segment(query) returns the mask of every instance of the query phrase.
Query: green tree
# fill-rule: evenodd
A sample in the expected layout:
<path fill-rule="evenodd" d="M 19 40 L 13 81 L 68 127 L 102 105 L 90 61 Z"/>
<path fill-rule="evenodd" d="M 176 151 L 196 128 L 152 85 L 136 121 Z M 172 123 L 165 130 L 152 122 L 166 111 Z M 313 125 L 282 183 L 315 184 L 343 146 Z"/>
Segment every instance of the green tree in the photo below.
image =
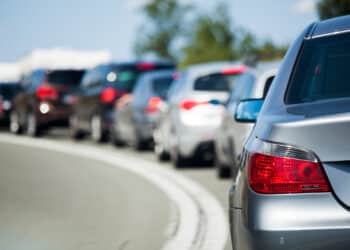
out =
<path fill-rule="evenodd" d="M 205 15 L 199 16 L 195 22 L 194 29 L 190 38 L 183 50 L 183 58 L 180 64 L 181 67 L 185 67 L 192 64 L 207 62 L 232 60 L 238 57 L 237 56 L 233 48 L 235 40 L 234 34 L 232 31 L 232 24 L 225 5 L 222 4 L 218 6 L 213 15 Z"/>
<path fill-rule="evenodd" d="M 182 35 L 184 28 L 184 20 L 190 6 L 181 5 L 175 0 L 154 0 L 146 5 L 141 9 L 146 18 L 145 22 L 139 29 L 134 48 L 137 56 L 142 56 L 146 54 L 152 54 L 160 58 L 174 60 L 177 54 L 173 52 L 173 46 L 177 39 Z"/>
<path fill-rule="evenodd" d="M 350 1 L 348 0 L 321 0 L 317 5 L 318 13 L 321 20 L 322 20 L 339 16 L 346 15 L 350 14 Z"/>

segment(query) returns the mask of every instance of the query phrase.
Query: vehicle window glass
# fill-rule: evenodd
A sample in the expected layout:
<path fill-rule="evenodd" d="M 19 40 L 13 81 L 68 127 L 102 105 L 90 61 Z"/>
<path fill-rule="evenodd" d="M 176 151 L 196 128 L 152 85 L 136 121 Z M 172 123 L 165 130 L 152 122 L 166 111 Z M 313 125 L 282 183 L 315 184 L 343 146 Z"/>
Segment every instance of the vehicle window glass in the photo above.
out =
<path fill-rule="evenodd" d="M 264 88 L 263 97 L 264 98 L 266 97 L 272 83 L 275 77 L 276 76 L 273 76 L 269 77 L 266 81 Z"/>
<path fill-rule="evenodd" d="M 210 75 L 204 76 L 197 79 L 194 84 L 194 89 L 200 91 L 229 91 L 232 89 L 236 79 L 237 79 L 238 75 L 230 75 L 216 74 L 212 74 Z"/>
<path fill-rule="evenodd" d="M 52 84 L 60 84 L 64 85 L 77 86 L 79 85 L 84 73 L 84 71 L 80 70 L 56 70 L 58 71 L 53 71 L 48 74 L 47 77 L 47 81 L 51 83 Z"/>
<path fill-rule="evenodd" d="M 107 83 L 112 85 L 117 89 L 124 90 L 130 92 L 132 91 L 141 73 L 135 69 L 136 70 L 130 69 L 113 69 L 106 73 L 106 81 Z"/>
<path fill-rule="evenodd" d="M 1 96 L 5 98 L 12 99 L 17 92 L 18 90 L 18 85 L 14 83 L 0 83 L 0 96 Z"/>
<path fill-rule="evenodd" d="M 28 81 L 26 85 L 25 84 L 25 89 L 26 87 L 28 91 L 35 91 L 37 87 L 39 87 L 45 79 L 46 73 L 45 71 L 39 71 L 41 70 L 33 72 L 30 76 L 26 81 Z"/>
<path fill-rule="evenodd" d="M 234 86 L 229 99 L 229 103 L 235 102 L 239 102 L 241 100 L 245 99 L 250 98 L 256 80 L 255 76 L 250 73 L 245 73 L 238 78 L 235 85 Z"/>
<path fill-rule="evenodd" d="M 152 84 L 152 88 L 155 94 L 164 99 L 166 98 L 167 91 L 168 91 L 173 81 L 173 77 L 171 76 L 163 76 L 165 77 L 160 77 L 153 80 Z"/>
<path fill-rule="evenodd" d="M 181 90 L 184 89 L 184 86 L 187 80 L 188 76 L 188 72 L 186 71 L 180 73 L 178 79 L 174 80 L 174 81 L 171 85 L 167 93 L 166 98 L 167 99 L 169 100 L 171 97 L 171 99 L 176 95 L 177 95 L 181 94 Z"/>
<path fill-rule="evenodd" d="M 348 67 L 350 63 L 350 53 L 349 49 L 350 45 L 350 34 L 344 34 L 340 35 L 318 38 L 305 41 L 303 48 L 297 63 L 286 94 L 286 104 L 295 104 L 323 100 L 328 99 L 345 98 L 350 97 L 350 73 Z"/>

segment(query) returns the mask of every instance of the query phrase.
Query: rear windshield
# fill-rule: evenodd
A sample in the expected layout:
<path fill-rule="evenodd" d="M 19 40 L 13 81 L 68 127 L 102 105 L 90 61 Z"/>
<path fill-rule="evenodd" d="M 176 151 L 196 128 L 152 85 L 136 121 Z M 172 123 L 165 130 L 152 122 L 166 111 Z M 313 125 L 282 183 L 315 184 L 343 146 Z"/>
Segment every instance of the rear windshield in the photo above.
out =
<path fill-rule="evenodd" d="M 130 92 L 132 92 L 139 78 L 143 73 L 155 71 L 161 69 L 172 69 L 175 67 L 172 65 L 159 65 L 155 64 L 152 68 L 139 68 L 138 65 L 128 66 L 121 66 L 111 67 L 108 71 L 106 75 L 106 77 L 107 83 L 111 84 L 117 89 L 124 90 Z"/>
<path fill-rule="evenodd" d="M 212 91 L 227 92 L 231 90 L 233 88 L 235 81 L 239 75 L 238 74 L 232 75 L 215 74 L 211 74 L 197 79 L 194 84 L 194 90 L 203 91 Z"/>
<path fill-rule="evenodd" d="M 51 84 L 56 84 L 71 85 L 78 86 L 83 76 L 84 72 L 83 70 L 60 70 L 58 71 L 53 71 L 48 74 L 47 77 L 48 82 L 53 83 Z"/>
<path fill-rule="evenodd" d="M 0 96 L 1 96 L 7 99 L 12 99 L 17 92 L 18 90 L 18 85 L 14 83 L 12 84 L 6 84 L 0 83 Z"/>
<path fill-rule="evenodd" d="M 153 80 L 153 85 L 152 83 L 153 90 L 157 95 L 163 98 L 165 98 L 173 80 L 174 80 L 172 76 L 169 76 L 165 77 L 160 77 Z"/>
<path fill-rule="evenodd" d="M 131 68 L 125 68 L 123 69 L 115 68 L 108 71 L 106 77 L 107 83 L 112 85 L 117 89 L 124 90 L 129 92 L 133 89 L 136 82 L 139 77 L 140 73 L 136 70 Z"/>
<path fill-rule="evenodd" d="M 306 41 L 298 61 L 286 95 L 286 104 L 294 104 L 310 102 L 322 100 L 342 98 L 346 98 L 350 97 L 350 72 L 349 68 L 350 62 L 350 34 L 343 34 L 334 36 L 319 38 Z"/>

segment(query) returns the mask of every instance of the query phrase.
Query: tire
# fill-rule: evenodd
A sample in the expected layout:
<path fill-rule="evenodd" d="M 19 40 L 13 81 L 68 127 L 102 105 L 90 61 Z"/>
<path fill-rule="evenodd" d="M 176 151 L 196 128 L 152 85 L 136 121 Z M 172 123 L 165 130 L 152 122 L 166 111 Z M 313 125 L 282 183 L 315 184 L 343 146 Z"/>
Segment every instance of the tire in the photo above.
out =
<path fill-rule="evenodd" d="M 226 179 L 231 177 L 232 175 L 232 169 L 227 164 L 223 164 L 220 160 L 218 154 L 219 153 L 216 153 L 214 159 L 214 163 L 216 170 L 218 179 Z"/>
<path fill-rule="evenodd" d="M 102 120 L 101 116 L 98 115 L 94 115 L 91 119 L 90 127 L 91 129 L 91 137 L 94 142 L 98 143 L 102 143 L 107 142 L 108 137 L 108 133 L 107 132 L 103 130 Z"/>
<path fill-rule="evenodd" d="M 117 147 L 124 147 L 126 146 L 125 142 L 121 139 L 120 138 L 118 135 L 118 134 L 116 130 L 115 123 L 114 123 L 109 133 L 110 133 L 110 139 L 113 145 Z"/>
<path fill-rule="evenodd" d="M 69 119 L 69 125 L 70 135 L 71 139 L 76 140 L 80 140 L 84 139 L 85 135 L 85 133 L 78 128 L 78 121 L 76 116 L 74 115 L 72 115 Z"/>
<path fill-rule="evenodd" d="M 135 150 L 138 151 L 144 151 L 148 149 L 149 148 L 149 144 L 145 141 L 140 138 L 136 134 L 135 140 L 132 145 Z"/>
<path fill-rule="evenodd" d="M 9 128 L 11 133 L 18 135 L 23 133 L 23 128 L 20 124 L 19 117 L 18 113 L 14 111 L 11 111 L 10 116 L 10 123 Z"/>
<path fill-rule="evenodd" d="M 183 168 L 189 165 L 190 161 L 190 159 L 182 156 L 178 150 L 177 148 L 174 148 L 171 157 L 174 167 L 180 169 L 178 168 Z"/>
<path fill-rule="evenodd" d="M 33 112 L 29 112 L 27 116 L 26 130 L 26 134 L 29 136 L 34 137 L 39 137 L 42 133 L 42 131 L 39 126 L 37 122 L 37 119 L 34 113 Z"/>
<path fill-rule="evenodd" d="M 217 165 L 217 172 L 218 178 L 222 179 L 226 179 L 231 177 L 232 176 L 231 169 L 225 166 L 218 167 Z"/>
<path fill-rule="evenodd" d="M 170 159 L 171 158 L 169 153 L 165 151 L 163 145 L 162 147 L 159 143 L 155 143 L 154 147 L 154 151 L 157 157 L 158 161 L 163 162 L 169 161 Z"/>

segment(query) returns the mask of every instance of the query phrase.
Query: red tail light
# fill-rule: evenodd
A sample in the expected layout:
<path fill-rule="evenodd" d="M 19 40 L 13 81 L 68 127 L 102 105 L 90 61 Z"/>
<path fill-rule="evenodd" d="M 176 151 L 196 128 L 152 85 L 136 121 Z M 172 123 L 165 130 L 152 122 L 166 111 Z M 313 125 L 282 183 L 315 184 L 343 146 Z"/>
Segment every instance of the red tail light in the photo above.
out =
<path fill-rule="evenodd" d="M 36 94 L 37 96 L 40 100 L 57 100 L 58 98 L 58 93 L 57 89 L 52 86 L 45 84 L 41 86 L 36 90 Z"/>
<path fill-rule="evenodd" d="M 109 104 L 113 102 L 117 96 L 117 91 L 113 88 L 109 87 L 109 88 L 104 89 L 101 94 L 101 99 L 102 103 L 107 104 Z"/>
<path fill-rule="evenodd" d="M 242 66 L 236 66 L 232 67 L 228 67 L 223 69 L 222 72 L 223 75 L 230 75 L 241 74 L 245 72 L 246 72 L 247 68 L 248 67 Z"/>
<path fill-rule="evenodd" d="M 163 100 L 159 97 L 153 97 L 149 100 L 148 104 L 147 109 L 146 107 L 145 113 L 150 114 L 152 114 L 158 112 L 160 110 L 160 106 L 163 102 Z"/>
<path fill-rule="evenodd" d="M 199 105 L 207 104 L 210 102 L 204 101 L 200 102 L 198 101 L 190 100 L 186 100 L 182 102 L 181 101 L 180 108 L 180 109 L 188 111 L 189 110 L 190 110 L 195 107 Z"/>
<path fill-rule="evenodd" d="M 331 191 L 329 183 L 323 171 L 320 163 L 316 162 L 285 157 L 275 156 L 257 153 L 250 154 L 249 165 L 249 183 L 251 188 L 257 193 L 270 194 L 304 193 L 327 192 Z"/>
<path fill-rule="evenodd" d="M 140 63 L 137 65 L 137 69 L 139 70 L 146 71 L 153 70 L 155 69 L 155 65 L 152 63 Z"/>

